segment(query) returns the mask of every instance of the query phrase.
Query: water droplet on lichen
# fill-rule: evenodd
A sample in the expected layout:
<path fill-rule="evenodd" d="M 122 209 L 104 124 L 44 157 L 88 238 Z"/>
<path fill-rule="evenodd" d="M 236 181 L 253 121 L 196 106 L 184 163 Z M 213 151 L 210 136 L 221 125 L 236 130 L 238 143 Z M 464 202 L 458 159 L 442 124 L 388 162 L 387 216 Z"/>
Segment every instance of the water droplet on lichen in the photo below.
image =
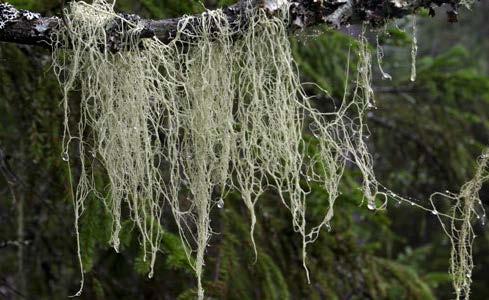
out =
<path fill-rule="evenodd" d="M 220 199 L 217 203 L 217 207 L 221 209 L 224 207 L 224 203 L 223 199 Z"/>
<path fill-rule="evenodd" d="M 64 152 L 61 157 L 63 161 L 68 162 L 69 160 L 69 156 L 68 152 Z"/>
<path fill-rule="evenodd" d="M 383 74 L 382 72 L 382 79 L 392 80 L 392 76 L 389 74 L 384 72 Z"/>

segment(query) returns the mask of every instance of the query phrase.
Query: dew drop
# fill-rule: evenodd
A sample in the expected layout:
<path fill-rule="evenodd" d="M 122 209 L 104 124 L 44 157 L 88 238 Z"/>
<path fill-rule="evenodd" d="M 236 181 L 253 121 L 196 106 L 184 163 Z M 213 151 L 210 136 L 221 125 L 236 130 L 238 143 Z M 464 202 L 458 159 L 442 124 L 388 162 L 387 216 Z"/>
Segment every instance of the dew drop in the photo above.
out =
<path fill-rule="evenodd" d="M 436 210 L 434 210 L 430 212 L 434 215 L 438 215 L 438 211 Z"/>
<path fill-rule="evenodd" d="M 371 210 L 375 210 L 376 208 L 376 207 L 375 203 L 368 203 L 367 206 L 368 209 Z"/>
<path fill-rule="evenodd" d="M 217 203 L 217 207 L 221 209 L 224 207 L 224 203 L 223 199 L 220 199 Z"/>
<path fill-rule="evenodd" d="M 69 160 L 69 156 L 68 152 L 64 152 L 61 157 L 63 161 L 68 162 Z"/>
<path fill-rule="evenodd" d="M 383 72 L 382 74 L 382 78 L 386 80 L 392 80 L 392 76 L 390 74 Z"/>

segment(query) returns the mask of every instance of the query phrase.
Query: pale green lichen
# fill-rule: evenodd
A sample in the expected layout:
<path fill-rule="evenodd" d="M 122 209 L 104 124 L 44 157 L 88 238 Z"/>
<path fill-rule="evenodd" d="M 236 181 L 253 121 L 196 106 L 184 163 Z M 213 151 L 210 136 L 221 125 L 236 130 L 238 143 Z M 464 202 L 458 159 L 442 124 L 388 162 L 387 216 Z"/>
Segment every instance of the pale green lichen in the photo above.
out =
<path fill-rule="evenodd" d="M 451 252 L 450 274 L 452 275 L 452 283 L 454 287 L 456 295 L 456 299 L 469 299 L 472 279 L 472 271 L 474 266 L 472 255 L 472 244 L 475 236 L 472 224 L 475 220 L 479 220 L 483 226 L 486 221 L 486 216 L 483 205 L 479 197 L 479 193 L 483 184 L 489 180 L 489 149 L 486 149 L 478 160 L 476 169 L 473 178 L 462 186 L 459 193 L 452 193 L 448 192 L 442 193 L 434 193 L 430 199 L 432 203 L 438 199 L 446 199 L 453 203 L 452 210 L 452 217 L 449 224 L 445 224 L 444 220 L 440 219 L 444 230 L 451 242 L 452 247 Z"/>
<path fill-rule="evenodd" d="M 375 199 L 390 197 L 411 202 L 390 192 L 381 192 L 373 171 L 373 159 L 367 150 L 365 112 L 375 106 L 371 84 L 371 55 L 363 28 L 360 42 L 358 71 L 352 98 L 345 96 L 340 107 L 329 113 L 321 113 L 313 107 L 302 87 L 291 52 L 287 34 L 287 5 L 282 5 L 277 17 L 271 18 L 262 10 L 249 7 L 244 16 L 248 21 L 243 28 L 234 29 L 220 10 L 208 11 L 198 17 L 181 18 L 176 38 L 167 45 L 156 39 L 137 39 L 142 26 L 119 17 L 113 10 L 115 5 L 99 0 L 92 4 L 72 2 L 66 14 L 68 29 L 58 33 L 53 55 L 55 69 L 64 91 L 65 131 L 63 159 L 69 161 L 68 148 L 75 141 L 81 169 L 74 194 L 74 203 L 78 249 L 80 245 L 78 220 L 84 211 L 87 198 L 94 196 L 104 203 L 113 218 L 111 244 L 117 252 L 124 206 L 130 212 L 129 217 L 139 231 L 144 260 L 149 260 L 151 277 L 162 234 L 159 225 L 165 205 L 170 206 L 188 257 L 198 277 L 198 297 L 203 300 L 202 274 L 205 261 L 205 251 L 212 234 L 210 213 L 214 206 L 223 207 L 226 194 L 233 189 L 239 191 L 250 215 L 252 239 L 256 221 L 255 206 L 261 194 L 267 190 L 274 190 L 291 213 L 293 229 L 301 235 L 303 246 L 302 254 L 306 270 L 306 246 L 316 240 L 322 228 L 328 228 L 334 213 L 334 204 L 339 194 L 339 185 L 347 162 L 356 165 L 363 176 L 363 193 L 370 209 L 384 208 L 386 203 L 378 206 Z M 329 205 L 321 222 L 312 226 L 306 223 L 308 185 L 310 181 L 321 183 L 329 197 Z M 124 51 L 113 53 L 103 46 L 110 42 L 105 29 L 115 21 L 119 22 Z M 78 89 L 81 95 L 80 118 L 76 128 L 69 127 L 69 92 Z M 309 146 L 303 136 L 304 126 L 309 127 L 319 143 L 319 152 L 312 157 L 306 155 Z M 97 186 L 94 173 L 101 164 L 109 180 L 106 187 Z M 239 30 L 242 38 L 235 40 L 233 30 Z M 83 275 L 83 269 L 80 252 L 78 251 Z M 459 218 L 440 214 L 454 220 Z"/>
<path fill-rule="evenodd" d="M 416 58 L 418 50 L 417 37 L 416 15 L 412 15 L 412 36 L 411 57 L 411 71 L 410 80 L 414 82 L 416 79 Z"/>

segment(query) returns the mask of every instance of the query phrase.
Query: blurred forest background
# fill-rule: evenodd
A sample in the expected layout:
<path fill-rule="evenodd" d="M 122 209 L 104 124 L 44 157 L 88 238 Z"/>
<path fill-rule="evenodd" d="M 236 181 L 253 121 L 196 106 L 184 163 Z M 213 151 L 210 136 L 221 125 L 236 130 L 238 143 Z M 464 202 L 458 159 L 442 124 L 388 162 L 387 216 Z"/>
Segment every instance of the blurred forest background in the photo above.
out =
<path fill-rule="evenodd" d="M 311 285 L 307 284 L 300 256 L 300 238 L 292 232 L 289 212 L 277 203 L 276 194 L 267 194 L 258 206 L 259 220 L 256 236 L 259 254 L 256 264 L 248 232 L 248 216 L 238 195 L 231 195 L 223 209 L 214 211 L 212 226 L 217 233 L 209 246 L 205 275 L 206 296 L 216 299 L 451 299 L 453 295 L 448 270 L 450 245 L 436 218 L 428 212 L 392 202 L 385 212 L 372 212 L 362 207 L 357 170 L 347 170 L 331 231 L 323 233 L 310 250 Z M 472 174 L 475 160 L 489 140 L 489 2 L 480 2 L 470 11 L 461 12 L 458 23 L 448 23 L 445 11 L 440 8 L 433 19 L 424 11 L 417 17 L 418 37 L 417 80 L 410 82 L 412 27 L 412 19 L 408 18 L 368 34 L 375 59 L 376 35 L 384 51 L 382 68 L 394 78 L 383 81 L 378 65 L 374 63 L 374 86 L 378 108 L 369 113 L 368 120 L 371 133 L 369 143 L 379 181 L 397 193 L 425 201 L 432 191 L 456 191 Z M 80 276 L 75 254 L 74 221 L 66 163 L 61 158 L 62 113 L 60 89 L 52 72 L 50 52 L 42 48 L 0 43 L 0 167 L 3 175 L 0 179 L 0 299 L 65 299 L 77 290 Z M 110 220 L 100 203 L 93 201 L 88 206 L 89 213 L 99 218 L 81 219 L 82 252 L 87 272 L 85 290 L 80 299 L 193 299 L 195 295 L 195 278 L 169 222 L 153 279 L 147 279 L 147 267 L 138 250 L 138 238 L 129 225 L 124 228 L 122 252 L 117 255 L 108 243 Z M 318 28 L 290 38 L 304 82 L 315 82 L 328 90 L 335 101 L 341 101 L 345 85 L 345 73 L 349 48 L 354 52 L 359 28 L 351 27 L 340 32 Z M 118 10 L 155 18 L 164 18 L 203 11 L 202 3 L 190 0 L 118 0 Z M 474 247 L 473 299 L 489 299 L 489 233 L 482 222 L 475 225 L 477 238 Z M 10 0 L 12 5 L 49 15 L 60 14 L 60 0 Z M 312 190 L 309 206 L 318 212 L 327 205 L 326 196 L 319 188 Z M 233 1 L 205 1 L 205 7 L 213 8 Z M 481 192 L 481 200 L 489 205 L 489 187 L 485 186 Z M 319 91 L 308 84 L 307 92 L 313 95 Z M 14 174 L 8 173 L 7 162 Z"/>

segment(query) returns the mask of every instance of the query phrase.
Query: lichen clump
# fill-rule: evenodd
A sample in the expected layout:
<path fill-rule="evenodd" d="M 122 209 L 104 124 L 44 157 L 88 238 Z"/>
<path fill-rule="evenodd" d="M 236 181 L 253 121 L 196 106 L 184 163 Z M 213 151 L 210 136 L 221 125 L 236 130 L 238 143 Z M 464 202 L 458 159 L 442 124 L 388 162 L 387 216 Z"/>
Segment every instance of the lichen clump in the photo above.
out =
<path fill-rule="evenodd" d="M 455 289 L 456 299 L 469 299 L 472 279 L 472 271 L 474 266 L 472 255 L 472 245 L 475 235 L 472 225 L 473 219 L 479 219 L 484 226 L 486 219 L 486 214 L 484 210 L 482 202 L 479 197 L 479 193 L 484 183 L 489 181 L 489 148 L 482 153 L 478 160 L 476 169 L 473 178 L 462 186 L 459 193 L 452 193 L 448 192 L 442 193 L 434 193 L 430 199 L 432 204 L 439 198 L 451 201 L 449 202 L 454 204 L 451 209 L 452 213 L 452 217 L 449 224 L 440 218 L 443 229 L 450 240 L 452 246 L 451 250 L 450 269 L 450 273 L 452 277 L 452 283 Z"/>
<path fill-rule="evenodd" d="M 83 213 L 86 199 L 96 198 L 104 203 L 113 218 L 111 244 L 117 252 L 120 245 L 119 237 L 124 219 L 129 218 L 138 230 L 145 260 L 149 260 L 151 277 L 162 234 L 160 225 L 164 209 L 171 210 L 189 260 L 198 278 L 198 296 L 203 299 L 202 277 L 206 248 L 212 233 L 210 213 L 213 208 L 223 208 L 226 194 L 238 190 L 249 212 L 251 238 L 256 223 L 255 206 L 264 191 L 273 190 L 291 213 L 293 229 L 302 237 L 305 269 L 307 244 L 314 242 L 322 228 L 328 228 L 334 213 L 333 206 L 339 194 L 339 186 L 346 163 L 356 165 L 363 176 L 363 193 L 370 209 L 377 209 L 376 198 L 396 197 L 393 193 L 381 191 L 372 169 L 372 160 L 365 143 L 365 112 L 375 105 L 371 85 L 371 56 L 363 36 L 361 42 L 359 70 L 352 99 L 345 99 L 334 112 L 322 113 L 313 107 L 302 87 L 292 55 L 287 34 L 288 7 L 285 1 L 274 18 L 248 4 L 241 17 L 248 21 L 231 24 L 221 10 L 208 11 L 197 17 L 181 18 L 175 39 L 167 45 L 156 39 L 138 39 L 143 26 L 139 21 L 121 17 L 114 13 L 114 5 L 102 0 L 97 0 L 92 4 L 72 1 L 66 15 L 67 29 L 57 33 L 53 47 L 54 66 L 64 92 L 65 130 L 62 158 L 68 162 L 70 145 L 76 145 L 76 156 L 81 167 L 73 197 L 78 237 L 78 220 Z M 307 196 L 310 182 L 321 183 L 329 196 L 329 206 L 321 223 L 309 225 L 306 221 Z M 75 90 L 81 94 L 78 126 L 70 126 L 70 92 Z M 310 157 L 309 145 L 302 134 L 307 129 L 317 138 L 319 151 Z M 107 27 L 120 39 L 120 51 L 112 51 L 107 45 L 114 43 L 113 35 L 107 35 Z M 101 165 L 108 180 L 102 185 L 94 173 Z"/>

